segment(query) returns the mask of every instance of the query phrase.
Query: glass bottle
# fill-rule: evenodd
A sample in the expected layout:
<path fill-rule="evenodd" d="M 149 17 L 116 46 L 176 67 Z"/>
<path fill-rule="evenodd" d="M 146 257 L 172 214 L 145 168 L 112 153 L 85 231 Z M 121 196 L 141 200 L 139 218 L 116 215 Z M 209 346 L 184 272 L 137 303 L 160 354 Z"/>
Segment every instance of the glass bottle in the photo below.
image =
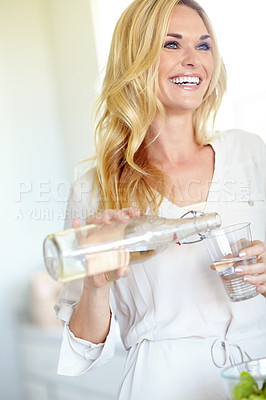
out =
<path fill-rule="evenodd" d="M 119 220 L 101 221 L 78 228 L 74 228 L 48 235 L 44 241 L 43 249 L 46 268 L 51 277 L 60 282 L 65 282 L 95 274 L 110 271 L 129 264 L 134 264 L 145 261 L 163 251 L 169 246 L 176 243 L 180 245 L 188 238 L 196 234 L 198 241 L 203 239 L 205 234 L 221 226 L 220 216 L 216 213 L 201 213 L 192 211 L 184 215 L 192 213 L 192 218 L 169 219 L 155 216 L 144 215 L 126 220 Z"/>

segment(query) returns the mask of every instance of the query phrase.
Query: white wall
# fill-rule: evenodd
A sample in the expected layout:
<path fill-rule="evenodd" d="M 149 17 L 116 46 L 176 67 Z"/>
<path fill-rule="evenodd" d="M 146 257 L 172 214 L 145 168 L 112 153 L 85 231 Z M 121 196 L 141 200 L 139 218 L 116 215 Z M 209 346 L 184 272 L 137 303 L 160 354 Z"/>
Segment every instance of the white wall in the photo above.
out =
<path fill-rule="evenodd" d="M 47 10 L 49 24 L 48 29 L 50 49 L 51 54 L 54 64 L 54 70 L 56 78 L 56 87 L 57 91 L 60 121 L 66 148 L 66 154 L 68 161 L 68 172 L 69 176 L 73 175 L 73 171 L 76 164 L 93 153 L 93 141 L 91 113 L 92 106 L 97 96 L 97 83 L 99 78 L 98 69 L 98 62 L 96 52 L 91 9 L 90 0 L 78 0 L 78 2 L 71 0 L 47 0 L 48 5 Z"/>
<path fill-rule="evenodd" d="M 217 129 L 223 129 L 238 128 L 259 134 L 266 142 L 266 115 L 265 111 L 266 101 L 266 80 L 262 78 L 266 61 L 266 53 L 264 50 L 264 43 L 266 35 L 266 27 L 265 20 L 266 4 L 265 0 L 258 0 L 252 3 L 248 0 L 224 0 L 219 2 L 211 0 L 201 0 L 200 3 L 208 14 L 212 22 L 216 32 L 220 48 L 228 73 L 228 89 L 220 111 L 218 116 L 216 125 Z"/>
<path fill-rule="evenodd" d="M 41 244 L 46 230 L 54 230 L 57 225 L 54 220 L 46 220 L 33 215 L 43 208 L 58 209 L 59 205 L 55 201 L 41 202 L 39 185 L 52 179 L 60 179 L 64 177 L 66 166 L 65 152 L 58 117 L 58 108 L 54 92 L 54 76 L 50 54 L 47 46 L 44 2 L 40 0 L 1 0 L 0 5 L 0 64 L 1 72 L 0 76 L 1 132 L 1 182 L 4 182 L 4 190 L 2 184 L 2 205 L 1 209 L 4 223 L 1 230 L 1 267 L 0 296 L 1 334 L 0 368 L 1 372 L 1 398 L 8 400 L 20 399 L 21 393 L 19 385 L 16 325 L 16 317 L 12 312 L 13 308 L 23 301 L 22 294 L 32 272 L 42 266 Z M 20 197 L 20 189 L 28 191 Z M 19 292 L 15 293 L 17 287 Z"/>
<path fill-rule="evenodd" d="M 96 49 L 99 67 L 100 75 L 102 79 L 103 75 L 103 72 L 106 65 L 113 32 L 115 26 L 119 18 L 122 13 L 131 2 L 131 0 L 115 0 L 115 4 L 109 0 L 91 0 L 91 7 L 93 15 L 93 26 L 95 33 L 95 37 Z"/>
<path fill-rule="evenodd" d="M 2 200 L 1 212 L 4 229 L 1 230 L 1 256 L 0 305 L 1 324 L 0 343 L 0 397 L 6 400 L 20 400 L 22 395 L 20 385 L 19 356 L 17 352 L 18 331 L 16 310 L 25 304 L 29 281 L 33 273 L 44 268 L 42 253 L 42 241 L 47 234 L 62 229 L 66 201 L 75 163 L 90 152 L 90 109 L 95 96 L 94 88 L 97 72 L 97 65 L 91 19 L 90 2 L 79 0 L 79 8 L 75 1 L 61 0 L 0 0 L 0 76 L 1 164 Z"/>

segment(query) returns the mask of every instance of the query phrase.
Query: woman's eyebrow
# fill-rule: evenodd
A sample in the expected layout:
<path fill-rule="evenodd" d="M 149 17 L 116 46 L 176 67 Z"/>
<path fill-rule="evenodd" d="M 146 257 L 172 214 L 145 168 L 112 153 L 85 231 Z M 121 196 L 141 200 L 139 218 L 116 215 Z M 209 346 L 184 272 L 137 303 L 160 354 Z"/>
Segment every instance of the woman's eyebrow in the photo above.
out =
<path fill-rule="evenodd" d="M 183 38 L 181 34 L 175 33 L 168 33 L 167 36 L 175 37 L 176 38 L 181 39 Z M 209 35 L 202 35 L 200 38 L 200 40 L 205 40 L 209 38 L 211 38 L 211 36 Z"/>
<path fill-rule="evenodd" d="M 182 39 L 182 35 L 180 34 L 176 34 L 178 33 L 174 34 L 176 33 L 168 33 L 167 36 L 171 36 L 179 39 Z"/>

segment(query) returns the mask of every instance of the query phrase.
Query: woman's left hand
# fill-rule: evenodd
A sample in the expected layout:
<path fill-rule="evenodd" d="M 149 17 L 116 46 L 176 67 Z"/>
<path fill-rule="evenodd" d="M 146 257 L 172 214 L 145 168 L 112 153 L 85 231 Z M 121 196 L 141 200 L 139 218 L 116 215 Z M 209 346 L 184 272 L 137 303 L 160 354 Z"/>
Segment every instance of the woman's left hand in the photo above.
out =
<path fill-rule="evenodd" d="M 256 289 L 258 293 L 260 293 L 266 297 L 266 245 L 261 241 L 254 240 L 250 247 L 240 250 L 239 257 L 243 259 L 247 259 L 254 256 L 258 259 L 256 264 L 245 265 L 241 266 L 242 271 L 235 271 L 238 275 L 242 275 L 244 281 L 256 285 Z"/>

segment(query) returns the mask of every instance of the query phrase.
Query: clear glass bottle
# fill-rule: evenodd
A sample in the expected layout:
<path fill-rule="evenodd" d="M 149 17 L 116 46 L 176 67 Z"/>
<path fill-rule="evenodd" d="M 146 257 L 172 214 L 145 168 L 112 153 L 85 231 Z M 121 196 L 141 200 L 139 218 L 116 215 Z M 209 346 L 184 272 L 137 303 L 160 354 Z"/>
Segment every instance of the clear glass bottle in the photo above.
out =
<path fill-rule="evenodd" d="M 192 211 L 192 218 L 169 219 L 155 216 L 144 215 L 126 220 L 102 222 L 100 219 L 97 223 L 70 229 L 47 236 L 43 244 L 44 257 L 47 270 L 51 277 L 60 282 L 65 282 L 95 274 L 110 271 L 126 265 L 143 262 L 161 252 L 171 245 L 185 243 L 184 240 L 197 234 L 197 241 L 203 239 L 205 234 L 221 226 L 220 216 L 216 213 L 200 213 Z"/>

